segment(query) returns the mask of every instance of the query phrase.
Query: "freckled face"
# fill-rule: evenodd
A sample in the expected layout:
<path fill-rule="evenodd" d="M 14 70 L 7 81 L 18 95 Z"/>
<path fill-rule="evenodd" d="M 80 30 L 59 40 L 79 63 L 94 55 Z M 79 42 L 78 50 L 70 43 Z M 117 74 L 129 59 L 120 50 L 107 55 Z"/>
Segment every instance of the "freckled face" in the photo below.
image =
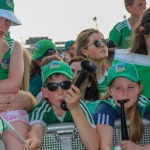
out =
<path fill-rule="evenodd" d="M 142 88 L 142 86 L 124 77 L 116 77 L 118 78 L 114 79 L 111 85 L 112 86 L 107 89 L 108 90 L 110 94 L 113 98 L 116 104 L 120 107 L 120 104 L 116 101 L 119 100 L 124 100 L 128 99 L 127 103 L 125 103 L 124 108 L 125 106 L 125 110 L 127 110 L 132 106 L 133 106 L 136 101 L 137 101 L 139 93 L 141 92 Z"/>

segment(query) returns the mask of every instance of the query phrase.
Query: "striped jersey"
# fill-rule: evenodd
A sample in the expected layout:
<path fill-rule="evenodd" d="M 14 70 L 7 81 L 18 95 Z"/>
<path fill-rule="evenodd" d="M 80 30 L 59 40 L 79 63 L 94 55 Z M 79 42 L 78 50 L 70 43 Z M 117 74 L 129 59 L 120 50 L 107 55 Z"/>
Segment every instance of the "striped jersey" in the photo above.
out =
<path fill-rule="evenodd" d="M 128 20 L 128 19 L 125 20 L 116 24 L 113 28 L 109 33 L 109 39 L 113 41 L 116 45 L 116 46 L 120 48 L 125 49 L 130 47 L 130 44 L 131 36 L 133 32 L 130 24 Z"/>
<path fill-rule="evenodd" d="M 101 100 L 97 109 L 93 116 L 95 123 L 96 124 L 102 124 L 109 125 L 113 127 L 115 126 L 115 120 L 121 118 L 121 111 L 120 107 L 117 106 L 112 98 L 107 99 L 109 100 Z M 145 97 L 146 96 L 140 95 L 140 97 L 138 101 L 138 109 L 140 114 L 142 118 L 145 118 L 150 121 L 150 100 Z"/>
<path fill-rule="evenodd" d="M 32 126 L 34 124 L 39 123 L 45 126 L 49 124 L 65 122 L 74 122 L 71 114 L 70 111 L 66 111 L 66 113 L 64 115 L 62 120 L 59 118 L 53 110 L 49 103 L 45 100 L 41 100 L 33 109 L 29 115 L 30 121 L 30 125 Z M 89 122 L 94 129 L 95 127 L 95 126 L 93 118 L 89 110 L 84 101 L 80 99 L 80 106 Z"/>

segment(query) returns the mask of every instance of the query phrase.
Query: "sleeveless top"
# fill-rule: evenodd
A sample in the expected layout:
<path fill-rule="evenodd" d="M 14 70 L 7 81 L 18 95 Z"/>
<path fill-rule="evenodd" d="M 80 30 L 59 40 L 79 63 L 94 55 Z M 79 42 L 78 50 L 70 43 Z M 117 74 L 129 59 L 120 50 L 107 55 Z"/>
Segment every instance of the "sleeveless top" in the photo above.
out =
<path fill-rule="evenodd" d="M 7 79 L 8 78 L 9 70 L 10 59 L 14 46 L 15 41 L 12 39 L 8 40 L 7 41 L 7 42 L 10 47 L 10 48 L 4 55 L 2 60 L 0 64 L 0 80 Z"/>

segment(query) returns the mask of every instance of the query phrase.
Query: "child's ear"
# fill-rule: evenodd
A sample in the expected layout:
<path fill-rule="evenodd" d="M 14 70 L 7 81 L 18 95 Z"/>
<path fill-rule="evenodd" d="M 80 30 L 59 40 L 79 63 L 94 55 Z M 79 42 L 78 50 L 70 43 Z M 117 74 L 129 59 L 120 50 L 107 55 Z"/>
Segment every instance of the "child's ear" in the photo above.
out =
<path fill-rule="evenodd" d="M 43 97 L 45 98 L 49 98 L 48 97 L 47 89 L 43 87 L 41 89 Z"/>
<path fill-rule="evenodd" d="M 108 92 L 111 96 L 111 88 L 109 87 L 106 88 L 107 94 Z"/>
<path fill-rule="evenodd" d="M 126 9 L 130 14 L 132 11 L 133 6 L 127 6 Z"/>
<path fill-rule="evenodd" d="M 143 87 L 143 85 L 140 85 L 139 88 L 139 95 L 142 91 Z"/>

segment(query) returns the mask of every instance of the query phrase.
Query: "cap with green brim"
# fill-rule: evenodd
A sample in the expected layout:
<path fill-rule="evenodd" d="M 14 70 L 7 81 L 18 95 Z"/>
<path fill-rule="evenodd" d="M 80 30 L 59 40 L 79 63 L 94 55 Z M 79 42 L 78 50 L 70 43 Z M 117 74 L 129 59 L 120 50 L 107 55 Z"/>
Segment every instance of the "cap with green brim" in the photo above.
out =
<path fill-rule="evenodd" d="M 56 51 L 57 49 L 55 44 L 51 41 L 46 39 L 45 39 L 38 41 L 35 45 L 32 56 L 33 59 L 37 60 L 42 58 L 47 55 L 47 56 L 51 53 L 57 52 Z"/>
<path fill-rule="evenodd" d="M 65 44 L 65 48 L 64 46 L 63 50 L 68 50 L 69 48 L 75 41 L 71 40 L 69 42 L 68 40 Z"/>
<path fill-rule="evenodd" d="M 56 60 L 53 61 L 46 65 L 42 67 L 42 71 L 41 76 L 42 74 L 42 79 L 43 87 L 45 83 L 48 78 L 49 77 L 54 74 L 62 74 L 69 78 L 71 80 L 75 79 L 74 78 L 74 76 L 72 70 L 69 65 L 65 62 Z"/>
<path fill-rule="evenodd" d="M 121 62 L 117 63 L 111 66 L 108 71 L 108 86 L 110 85 L 115 78 L 119 77 L 123 77 L 127 78 L 132 81 L 134 82 L 138 82 L 140 81 L 138 73 L 135 66 L 134 65 L 129 63 L 128 63 Z"/>

